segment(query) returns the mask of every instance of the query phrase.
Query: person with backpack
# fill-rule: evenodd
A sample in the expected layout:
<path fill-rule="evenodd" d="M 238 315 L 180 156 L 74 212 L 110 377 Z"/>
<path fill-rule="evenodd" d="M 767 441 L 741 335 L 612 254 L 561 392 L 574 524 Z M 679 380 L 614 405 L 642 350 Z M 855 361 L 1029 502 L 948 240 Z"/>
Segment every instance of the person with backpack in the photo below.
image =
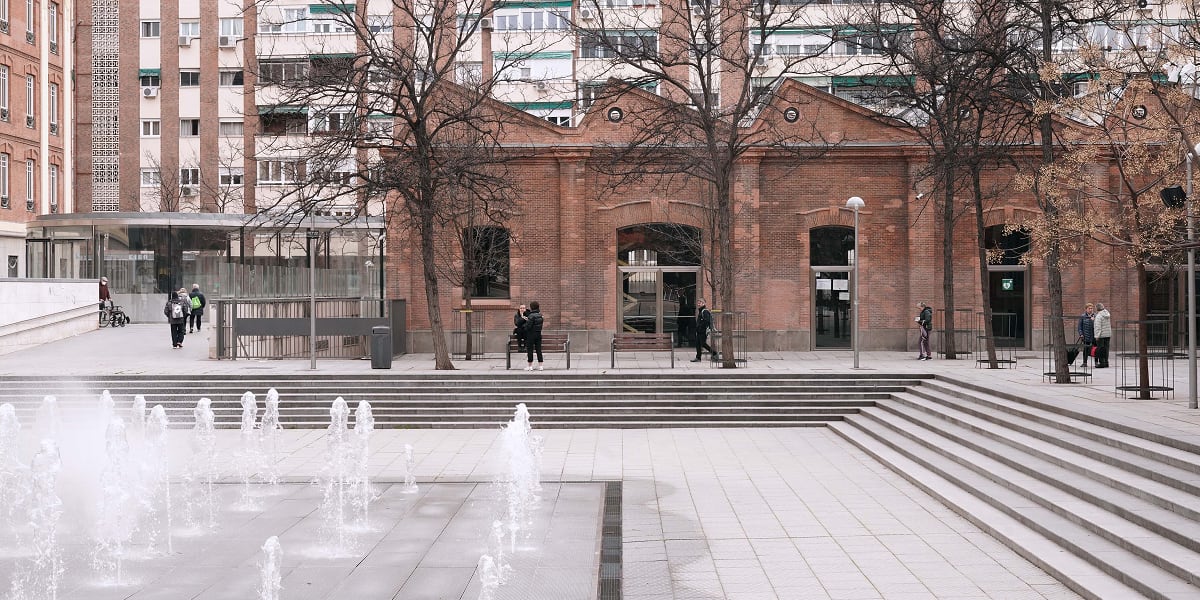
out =
<path fill-rule="evenodd" d="M 170 325 L 173 348 L 182 348 L 185 335 L 185 326 L 187 322 L 191 304 L 186 289 L 180 288 L 177 292 L 168 294 L 168 299 L 164 307 L 164 314 L 167 318 Z"/>
<path fill-rule="evenodd" d="M 204 309 L 207 303 L 205 295 L 200 291 L 200 287 L 198 283 L 194 283 L 191 291 L 189 295 L 190 310 L 188 325 L 188 333 L 200 330 Z"/>
<path fill-rule="evenodd" d="M 697 299 L 697 313 L 695 321 L 696 349 L 696 353 L 695 357 L 691 362 L 701 362 L 702 350 L 706 350 L 711 353 L 715 359 L 717 355 L 716 351 L 711 348 L 707 342 L 708 332 L 713 323 L 713 319 L 711 311 L 706 306 L 706 302 L 703 298 Z"/>
<path fill-rule="evenodd" d="M 540 312 L 540 305 L 536 300 L 530 303 L 524 327 L 525 331 L 525 345 L 528 365 L 524 370 L 529 371 L 534 370 L 533 359 L 536 351 L 538 364 L 536 370 L 543 370 L 542 335 L 544 320 L 543 316 Z"/>
<path fill-rule="evenodd" d="M 919 315 L 915 319 L 919 327 L 919 355 L 917 360 L 932 360 L 929 337 L 933 326 L 933 309 L 923 302 L 919 302 L 917 305 L 920 311 Z"/>

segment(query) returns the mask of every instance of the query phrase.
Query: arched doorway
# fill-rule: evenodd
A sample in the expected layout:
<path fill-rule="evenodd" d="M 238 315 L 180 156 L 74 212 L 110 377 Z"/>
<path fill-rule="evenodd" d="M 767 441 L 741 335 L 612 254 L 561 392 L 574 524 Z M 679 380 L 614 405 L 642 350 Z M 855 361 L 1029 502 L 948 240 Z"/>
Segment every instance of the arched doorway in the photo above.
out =
<path fill-rule="evenodd" d="M 617 304 L 618 330 L 627 332 L 672 333 L 679 346 L 694 343 L 693 323 L 700 282 L 701 232 L 695 227 L 672 223 L 648 223 L 617 229 L 617 261 L 619 280 Z"/>
<path fill-rule="evenodd" d="M 852 344 L 851 303 L 851 287 L 850 273 L 852 269 L 854 245 L 854 228 L 841 226 L 825 226 L 812 229 L 809 235 L 810 266 L 812 273 L 810 301 L 812 349 L 850 348 Z"/>
<path fill-rule="evenodd" d="M 1028 348 L 1031 295 L 1029 266 L 1022 263 L 1023 255 L 1030 249 L 1030 235 L 1024 230 L 1005 231 L 1005 225 L 997 225 L 985 229 L 985 246 L 989 253 L 989 301 L 992 311 L 992 327 L 997 345 L 1018 348 Z"/>

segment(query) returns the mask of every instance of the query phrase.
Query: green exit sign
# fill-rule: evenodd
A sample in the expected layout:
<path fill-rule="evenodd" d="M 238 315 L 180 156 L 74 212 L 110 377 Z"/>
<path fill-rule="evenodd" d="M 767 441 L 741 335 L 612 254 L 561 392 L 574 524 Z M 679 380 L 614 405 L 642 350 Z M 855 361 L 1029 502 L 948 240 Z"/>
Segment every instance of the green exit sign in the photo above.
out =
<path fill-rule="evenodd" d="M 1013 291 L 1014 287 L 1014 279 L 1010 278 L 1003 278 L 1001 281 L 1001 289 L 1004 291 Z"/>

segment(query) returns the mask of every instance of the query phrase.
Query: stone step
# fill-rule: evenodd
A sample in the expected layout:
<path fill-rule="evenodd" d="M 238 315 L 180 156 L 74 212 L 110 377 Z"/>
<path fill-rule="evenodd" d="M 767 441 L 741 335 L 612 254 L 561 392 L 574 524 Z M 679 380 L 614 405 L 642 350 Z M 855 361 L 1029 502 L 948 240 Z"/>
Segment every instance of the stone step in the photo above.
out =
<path fill-rule="evenodd" d="M 912 458 L 869 432 L 859 427 L 856 422 L 848 420 L 840 423 L 830 423 L 829 428 L 853 445 L 890 468 L 916 486 L 937 499 L 986 533 L 999 540 L 1011 549 L 1085 598 L 1094 599 L 1129 599 L 1145 597 L 1143 593 L 1102 569 L 1061 548 L 1053 539 L 1025 525 L 1022 520 L 992 504 L 974 490 Z M 1074 527 L 1068 521 L 1063 527 Z"/>
<path fill-rule="evenodd" d="M 1054 454 L 1055 446 L 1002 429 L 969 416 L 959 418 L 933 407 L 921 411 L 920 399 L 909 402 L 888 404 L 877 409 L 904 419 L 902 424 L 888 418 L 886 424 L 929 448 L 928 432 L 933 431 L 940 437 L 1015 471 L 1020 476 L 1006 475 L 1007 471 L 986 471 L 998 476 L 1024 496 L 1117 543 L 1124 543 L 1127 538 L 1142 539 L 1153 545 L 1157 539 L 1168 540 L 1195 553 L 1200 552 L 1200 524 L 1192 517 L 1200 503 L 1190 494 L 1173 489 L 1163 490 L 1157 502 L 1110 485 L 1105 481 L 1119 479 L 1124 472 L 1118 467 L 1106 465 L 1084 455 L 1069 453 Z M 1175 571 L 1181 577 L 1192 578 L 1189 569 Z M 960 463 L 970 458 L 957 453 L 952 458 Z M 1100 477 L 1090 477 L 1083 469 L 1094 469 Z M 1142 557 L 1155 562 L 1158 557 L 1149 553 Z M 968 463 L 972 468 L 985 469 L 981 463 Z M 1078 500 L 1084 500 L 1089 505 L 1080 509 Z M 1128 474 L 1131 485 L 1136 483 L 1136 476 Z M 1139 546 L 1131 545 L 1128 549 L 1138 552 Z M 872 418 L 884 419 L 878 414 L 871 414 Z M 1173 546 L 1164 551 L 1173 552 Z"/>

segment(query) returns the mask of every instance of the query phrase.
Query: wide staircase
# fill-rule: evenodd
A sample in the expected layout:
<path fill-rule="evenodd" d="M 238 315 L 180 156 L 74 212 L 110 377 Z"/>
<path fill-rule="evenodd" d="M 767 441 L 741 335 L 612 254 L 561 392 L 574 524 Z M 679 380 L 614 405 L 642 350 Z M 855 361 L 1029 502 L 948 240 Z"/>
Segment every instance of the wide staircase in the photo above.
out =
<path fill-rule="evenodd" d="M 940 378 L 911 387 L 830 427 L 850 442 L 888 466 L 1085 597 L 1123 599 L 1200 599 L 1200 444 L 1177 440 L 1046 403 L 1020 398 L 995 390 Z"/>
<path fill-rule="evenodd" d="M 377 375 L 197 376 L 116 376 L 63 380 L 0 376 L 0 403 L 12 402 L 22 423 L 33 423 L 43 396 L 54 395 L 65 415 L 86 419 L 93 414 L 102 390 L 110 391 L 119 411 L 131 405 L 134 394 L 144 395 L 148 407 L 162 403 L 171 422 L 178 427 L 192 427 L 194 406 L 201 396 L 211 399 L 218 427 L 239 427 L 242 411 L 240 399 L 245 391 L 255 392 L 261 409 L 267 389 L 274 388 L 280 395 L 280 414 L 285 427 L 312 428 L 328 426 L 330 404 L 339 395 L 353 406 L 362 399 L 371 403 L 377 428 L 493 428 L 509 420 L 517 403 L 526 403 L 538 428 L 577 428 L 818 426 L 847 417 L 905 390 L 928 375 L 741 374 L 549 375 L 522 373 L 518 374 Z"/>

